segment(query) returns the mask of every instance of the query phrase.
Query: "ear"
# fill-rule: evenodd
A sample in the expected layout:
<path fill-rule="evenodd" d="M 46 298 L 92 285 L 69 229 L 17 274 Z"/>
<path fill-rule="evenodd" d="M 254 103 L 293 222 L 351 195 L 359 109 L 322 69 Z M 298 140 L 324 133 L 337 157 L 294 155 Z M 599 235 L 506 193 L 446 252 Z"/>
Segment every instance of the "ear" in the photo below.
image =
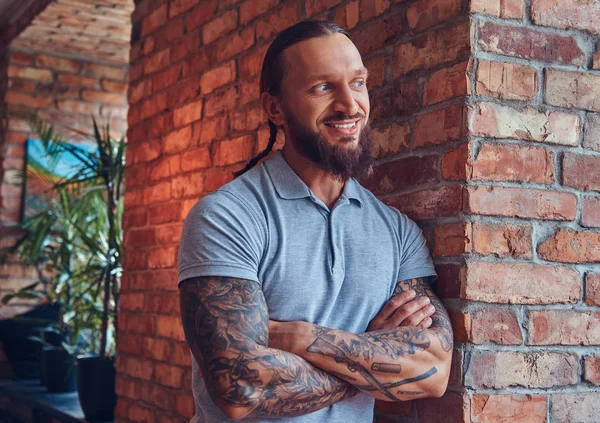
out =
<path fill-rule="evenodd" d="M 270 94 L 264 91 L 261 96 L 261 103 L 263 110 L 268 117 L 276 126 L 280 126 L 284 124 L 286 120 L 279 98 Z"/>

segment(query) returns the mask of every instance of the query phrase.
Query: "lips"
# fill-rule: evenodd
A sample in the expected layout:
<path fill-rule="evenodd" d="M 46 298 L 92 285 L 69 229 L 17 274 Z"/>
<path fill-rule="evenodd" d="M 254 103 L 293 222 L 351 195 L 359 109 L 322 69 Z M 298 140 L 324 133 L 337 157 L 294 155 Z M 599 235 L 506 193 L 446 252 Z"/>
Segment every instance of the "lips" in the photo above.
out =
<path fill-rule="evenodd" d="M 330 132 L 343 135 L 351 135 L 356 133 L 358 129 L 359 125 L 359 119 L 354 121 L 348 121 L 328 122 L 324 123 L 328 128 Z"/>

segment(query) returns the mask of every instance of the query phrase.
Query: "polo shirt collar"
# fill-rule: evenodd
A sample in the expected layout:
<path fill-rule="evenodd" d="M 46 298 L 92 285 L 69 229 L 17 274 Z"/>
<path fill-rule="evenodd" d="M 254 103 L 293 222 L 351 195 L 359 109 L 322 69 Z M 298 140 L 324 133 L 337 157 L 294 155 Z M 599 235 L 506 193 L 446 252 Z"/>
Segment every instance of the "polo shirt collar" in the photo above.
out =
<path fill-rule="evenodd" d="M 279 196 L 285 199 L 297 199 L 312 196 L 312 192 L 309 188 L 294 171 L 289 165 L 283 156 L 281 150 L 277 150 L 270 160 L 265 160 L 264 162 L 268 169 L 277 192 Z M 344 187 L 343 196 L 356 201 L 362 208 L 362 203 L 360 196 L 358 182 L 353 178 L 349 178 L 346 182 Z"/>

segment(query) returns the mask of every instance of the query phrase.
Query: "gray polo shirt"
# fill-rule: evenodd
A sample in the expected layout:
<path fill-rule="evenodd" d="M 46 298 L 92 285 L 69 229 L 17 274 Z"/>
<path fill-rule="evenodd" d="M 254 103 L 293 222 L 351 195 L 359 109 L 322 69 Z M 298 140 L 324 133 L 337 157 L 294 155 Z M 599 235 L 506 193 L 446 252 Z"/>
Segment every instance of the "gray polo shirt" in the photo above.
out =
<path fill-rule="evenodd" d="M 254 168 L 201 199 L 190 211 L 183 227 L 178 260 L 178 281 L 200 276 L 220 276 L 250 279 L 262 286 L 270 318 L 283 321 L 300 320 L 361 334 L 390 297 L 397 281 L 436 275 L 422 232 L 416 224 L 397 210 L 386 205 L 352 178 L 346 182 L 343 193 L 331 211 L 295 173 L 285 160 L 281 152 L 277 151 Z M 328 423 L 371 423 L 373 416 L 373 398 L 363 393 L 324 409 L 300 417 L 264 420 L 269 422 Z M 192 357 L 194 396 L 196 400 L 196 416 L 192 422 L 224 422 L 229 421 L 210 400 L 194 359 Z"/>

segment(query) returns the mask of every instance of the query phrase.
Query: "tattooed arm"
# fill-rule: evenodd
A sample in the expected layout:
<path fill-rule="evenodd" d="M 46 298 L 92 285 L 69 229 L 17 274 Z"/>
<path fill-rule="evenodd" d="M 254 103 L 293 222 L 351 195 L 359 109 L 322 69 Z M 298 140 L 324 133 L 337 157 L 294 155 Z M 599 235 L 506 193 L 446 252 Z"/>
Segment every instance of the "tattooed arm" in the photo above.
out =
<path fill-rule="evenodd" d="M 441 302 L 431 290 L 426 280 L 421 278 L 398 282 L 394 295 L 411 290 L 415 291 L 417 297 L 427 297 L 436 312 L 431 316 L 432 322 L 430 328 L 403 326 L 357 334 L 322 327 L 306 322 L 277 322 L 271 321 L 269 345 L 299 355 L 318 367 L 351 383 L 360 390 L 367 392 L 376 398 L 388 401 L 395 401 L 413 399 L 417 397 L 440 397 L 445 391 L 449 375 L 453 337 L 449 317 Z"/>
<path fill-rule="evenodd" d="M 353 386 L 315 367 L 303 359 L 293 354 L 267 347 L 268 339 L 268 312 L 262 291 L 257 283 L 249 280 L 220 277 L 201 277 L 185 280 L 180 285 L 180 297 L 181 315 L 186 337 L 194 356 L 202 371 L 209 394 L 217 406 L 230 418 L 277 416 L 281 417 L 303 415 L 323 408 L 355 395 L 357 391 Z"/>

